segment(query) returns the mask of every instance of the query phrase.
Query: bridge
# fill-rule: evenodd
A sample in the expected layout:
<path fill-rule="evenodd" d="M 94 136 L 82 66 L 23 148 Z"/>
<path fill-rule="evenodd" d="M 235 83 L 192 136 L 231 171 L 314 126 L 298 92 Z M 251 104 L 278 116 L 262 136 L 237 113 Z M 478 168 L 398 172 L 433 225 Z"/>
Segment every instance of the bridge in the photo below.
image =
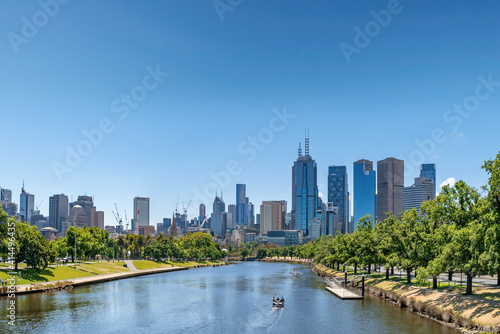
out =
<path fill-rule="evenodd" d="M 325 284 L 327 284 L 326 289 L 338 297 L 342 299 L 364 299 L 364 293 L 352 287 L 348 286 L 348 285 L 344 278 L 338 278 L 325 278 Z"/>

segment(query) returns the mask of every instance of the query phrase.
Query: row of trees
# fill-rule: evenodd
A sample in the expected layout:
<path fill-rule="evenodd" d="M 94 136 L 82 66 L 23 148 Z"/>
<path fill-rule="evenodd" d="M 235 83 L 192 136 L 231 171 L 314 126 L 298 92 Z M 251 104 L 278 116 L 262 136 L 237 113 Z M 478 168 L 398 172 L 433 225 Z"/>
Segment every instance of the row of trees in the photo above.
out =
<path fill-rule="evenodd" d="M 71 257 L 74 262 L 76 244 L 76 257 L 82 259 L 115 258 L 130 258 L 134 259 L 149 258 L 158 260 L 167 258 L 188 259 L 220 259 L 224 257 L 219 245 L 215 243 L 209 234 L 199 232 L 182 236 L 176 239 L 162 235 L 156 237 L 135 235 L 119 236 L 116 241 L 109 237 L 109 232 L 95 227 L 80 228 L 72 226 L 67 230 L 66 236 L 49 242 L 46 238 L 41 235 L 37 227 L 18 222 L 15 218 L 9 216 L 0 208 L 0 255 L 4 261 L 11 258 L 16 271 L 20 262 L 26 262 L 27 266 L 34 268 L 46 268 L 50 263 L 54 263 L 57 258 Z"/>
<path fill-rule="evenodd" d="M 482 167 L 489 175 L 488 185 L 482 187 L 482 193 L 460 180 L 453 187 L 445 186 L 436 198 L 423 203 L 419 212 L 415 209 L 404 212 L 398 217 L 388 213 L 387 218 L 374 226 L 371 216 L 366 216 L 360 219 L 353 234 L 338 234 L 334 236 L 323 236 L 317 240 L 304 245 L 276 248 L 265 248 L 260 246 L 255 249 L 254 254 L 259 257 L 270 256 L 290 256 L 314 259 L 315 262 L 339 269 L 340 265 L 352 265 L 356 273 L 359 266 L 365 267 L 370 272 L 372 265 L 383 265 L 386 269 L 386 278 L 389 278 L 389 271 L 396 267 L 407 272 L 407 282 L 411 284 L 411 271 L 416 270 L 418 281 L 425 281 L 431 276 L 433 280 L 433 288 L 437 288 L 437 276 L 446 271 L 451 276 L 454 270 L 460 270 L 465 273 L 467 279 L 466 294 L 472 294 L 472 279 L 482 272 L 487 272 L 491 275 L 498 275 L 497 285 L 500 285 L 500 152 L 495 159 L 487 161 Z M 242 250 L 252 248 L 243 245 Z"/>

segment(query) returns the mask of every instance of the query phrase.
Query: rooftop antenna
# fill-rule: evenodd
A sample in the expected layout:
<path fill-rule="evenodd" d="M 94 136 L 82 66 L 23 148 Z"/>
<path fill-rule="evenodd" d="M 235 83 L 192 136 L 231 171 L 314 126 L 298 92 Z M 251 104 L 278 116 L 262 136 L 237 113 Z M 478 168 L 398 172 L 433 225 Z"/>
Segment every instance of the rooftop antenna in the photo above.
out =
<path fill-rule="evenodd" d="M 305 147 L 305 155 L 308 156 L 309 156 L 309 132 L 307 128 L 306 130 Z"/>
<path fill-rule="evenodd" d="M 298 156 L 301 157 L 302 155 L 301 143 L 299 141 Z"/>

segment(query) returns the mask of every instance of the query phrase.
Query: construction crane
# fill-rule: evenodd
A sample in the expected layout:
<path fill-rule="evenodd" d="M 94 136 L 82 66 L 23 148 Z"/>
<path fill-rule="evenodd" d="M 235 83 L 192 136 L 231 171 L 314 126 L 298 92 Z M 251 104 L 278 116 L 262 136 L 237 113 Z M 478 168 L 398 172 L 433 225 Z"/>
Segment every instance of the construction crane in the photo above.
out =
<path fill-rule="evenodd" d="M 115 218 L 115 219 L 122 230 L 123 224 L 123 222 L 121 217 L 120 216 L 118 210 L 116 202 L 115 204 L 116 214 L 113 210 L 113 214 Z"/>
<path fill-rule="evenodd" d="M 203 228 L 205 224 L 208 219 L 208 217 L 205 217 L 205 218 L 202 223 L 201 222 L 200 228 Z"/>
<path fill-rule="evenodd" d="M 43 202 L 43 199 L 40 203 L 36 204 L 36 210 L 39 210 L 39 208 Z"/>
<path fill-rule="evenodd" d="M 189 207 L 191 203 L 191 200 L 190 200 L 187 206 L 188 207 L 184 207 L 184 214 L 186 217 L 187 220 L 187 212 Z"/>
<path fill-rule="evenodd" d="M 179 212 L 178 211 L 179 198 L 178 196 L 176 205 L 175 209 L 175 213 Z"/>

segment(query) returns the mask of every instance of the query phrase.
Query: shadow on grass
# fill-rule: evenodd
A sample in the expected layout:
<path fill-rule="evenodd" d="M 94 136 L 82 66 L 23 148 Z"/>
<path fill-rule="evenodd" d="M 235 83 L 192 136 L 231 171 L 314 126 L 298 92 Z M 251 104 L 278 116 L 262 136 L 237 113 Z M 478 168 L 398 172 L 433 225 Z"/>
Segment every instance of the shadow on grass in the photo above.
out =
<path fill-rule="evenodd" d="M 21 274 L 23 279 L 28 281 L 47 282 L 50 280 L 46 276 L 54 277 L 53 270 L 55 270 L 51 268 L 41 269 L 35 269 L 29 268 L 27 269 L 23 269 L 21 270 L 22 274 Z M 11 270 L 4 270 L 2 269 L 1 271 L 6 273 L 10 271 Z"/>

